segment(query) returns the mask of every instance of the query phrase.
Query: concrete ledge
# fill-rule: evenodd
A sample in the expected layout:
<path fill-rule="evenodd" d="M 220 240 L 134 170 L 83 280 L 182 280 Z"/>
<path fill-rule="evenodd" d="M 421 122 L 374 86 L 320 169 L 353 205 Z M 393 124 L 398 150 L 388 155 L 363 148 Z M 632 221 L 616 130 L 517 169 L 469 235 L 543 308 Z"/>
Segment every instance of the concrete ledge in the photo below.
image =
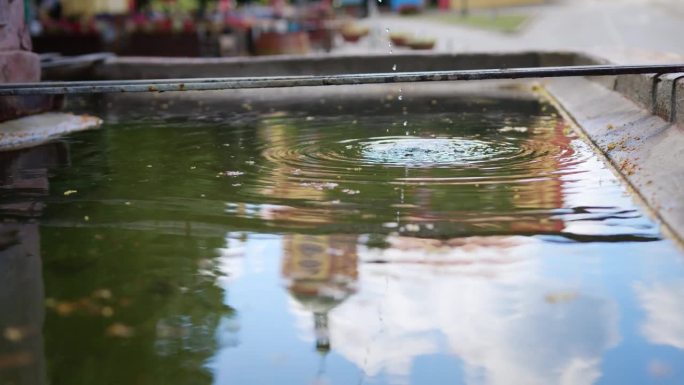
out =
<path fill-rule="evenodd" d="M 8 51 L 0 52 L 0 83 L 38 82 L 41 78 L 41 74 L 40 59 L 38 55 L 27 51 L 13 50 L 15 51 Z"/>
<path fill-rule="evenodd" d="M 614 85 L 613 89 L 653 114 L 669 122 L 682 124 L 684 121 L 684 73 L 678 73 L 676 74 L 654 75 L 634 75 L 618 76 Z"/>
<path fill-rule="evenodd" d="M 579 125 L 587 137 L 662 220 L 670 229 L 674 229 L 680 240 L 684 240 L 684 146 L 684 128 L 675 124 L 684 122 L 684 73 L 664 76 L 641 75 L 543 80 L 550 92 Z M 319 75 L 343 73 L 389 72 L 396 63 L 398 71 L 555 66 L 610 63 L 616 61 L 594 55 L 562 52 L 525 52 L 521 53 L 424 54 L 378 55 L 362 56 L 344 55 L 304 57 L 285 57 L 210 59 L 114 58 L 96 66 L 91 73 L 96 79 L 121 79 L 236 76 Z M 153 94 L 163 108 L 174 97 L 189 101 L 195 98 L 212 98 L 218 103 L 247 103 L 251 109 L 275 94 L 281 98 L 289 93 L 297 96 L 292 98 L 292 103 L 300 103 L 303 98 L 320 98 L 327 93 L 338 95 L 359 95 L 358 88 L 319 87 L 319 89 L 275 90 L 264 92 L 243 90 L 220 93 L 189 93 L 177 97 L 173 93 Z M 101 112 L 106 115 L 113 110 L 111 102 L 124 109 L 127 101 L 148 105 L 151 114 L 169 114 L 159 110 L 149 96 L 112 95 L 101 99 L 107 101 Z M 448 100 L 455 84 L 445 83 L 439 88 L 435 85 L 428 87 L 433 92 L 440 89 L 445 92 L 440 96 Z M 649 62 L 638 55 L 625 63 Z M 377 86 L 381 89 L 375 97 L 381 98 L 387 87 Z M 484 87 L 482 82 L 473 82 L 466 86 Z M 668 62 L 679 60 L 669 57 Z"/>
<path fill-rule="evenodd" d="M 39 81 L 41 77 L 41 69 L 39 56 L 33 53 L 25 51 L 16 50 L 10 51 L 0 52 L 0 83 L 33 82 Z M 42 112 L 58 107 L 61 99 L 60 97 L 41 95 L 35 96 L 0 97 L 0 122 L 31 114 Z"/>
<path fill-rule="evenodd" d="M 636 102 L 646 109 L 652 111 L 655 103 L 654 98 L 655 88 L 657 83 L 654 75 L 625 75 L 621 76 L 617 76 L 614 85 L 614 90 L 622 94 L 631 100 Z"/>
<path fill-rule="evenodd" d="M 397 71 L 425 71 L 498 68 L 607 64 L 626 59 L 616 53 L 613 60 L 593 54 L 572 52 L 541 52 L 501 53 L 470 53 L 464 54 L 442 53 L 418 53 L 359 55 L 280 56 L 248 58 L 165 58 L 143 57 L 113 57 L 82 72 L 81 79 L 105 80 L 126 79 L 148 79 L 206 77 L 273 76 L 288 75 L 324 75 L 346 73 L 390 72 L 396 64 Z M 668 120 L 679 115 L 684 120 L 684 111 L 677 113 L 677 109 L 684 110 L 684 103 L 671 103 L 675 94 L 682 96 L 684 92 L 675 92 L 679 83 L 669 76 L 657 77 L 650 75 L 617 76 L 595 77 L 590 79 L 624 95 L 648 110 Z M 69 80 L 77 76 L 72 69 L 46 68 L 45 78 L 51 80 Z M 677 61 L 675 57 L 667 57 L 667 62 Z M 658 56 L 650 60 L 659 60 Z"/>
<path fill-rule="evenodd" d="M 657 74 L 625 75 L 612 77 L 590 78 L 604 86 L 621 94 L 652 114 L 672 123 L 684 124 L 684 73 L 677 74 Z M 684 63 L 684 57 L 673 55 L 660 55 L 641 52 L 631 54 L 616 54 L 610 59 L 603 58 L 586 54 L 578 54 L 575 63 L 580 62 L 583 58 L 588 61 L 582 64 L 604 64 L 608 63 L 623 64 L 644 64 L 653 63 L 657 64 L 670 63 Z"/>
<path fill-rule="evenodd" d="M 0 124 L 0 150 L 11 150 L 36 146 L 40 144 L 44 143 L 64 134 L 98 127 L 103 122 L 98 118 L 87 116 L 80 116 L 64 113 L 43 113 L 13 120 Z"/>
<path fill-rule="evenodd" d="M 684 78 L 680 78 L 676 83 L 673 93 L 673 100 L 676 106 L 675 111 L 673 115 L 673 121 L 678 124 L 684 125 Z"/>
<path fill-rule="evenodd" d="M 184 58 L 113 58 L 95 67 L 90 74 L 84 73 L 84 77 L 103 80 L 126 79 L 200 77 L 266 76 L 293 75 L 320 75 L 346 73 L 391 72 L 395 64 L 398 71 L 426 71 L 487 68 L 534 67 L 554 64 L 571 63 L 577 58 L 577 54 L 560 52 L 541 54 L 537 52 L 523 52 L 521 53 L 482 53 L 460 54 L 410 53 L 390 55 L 331 55 L 309 56 L 285 56 L 246 58 L 202 58 L 198 59 Z M 59 80 L 63 77 L 56 68 L 47 73 L 50 80 Z"/>
<path fill-rule="evenodd" d="M 684 128 L 655 115 L 637 105 L 625 96 L 587 80 L 573 79 L 556 79 L 547 83 L 547 88 L 582 129 L 588 138 L 607 158 L 633 189 L 655 213 L 680 239 L 684 239 L 684 200 L 682 196 L 684 189 Z"/>

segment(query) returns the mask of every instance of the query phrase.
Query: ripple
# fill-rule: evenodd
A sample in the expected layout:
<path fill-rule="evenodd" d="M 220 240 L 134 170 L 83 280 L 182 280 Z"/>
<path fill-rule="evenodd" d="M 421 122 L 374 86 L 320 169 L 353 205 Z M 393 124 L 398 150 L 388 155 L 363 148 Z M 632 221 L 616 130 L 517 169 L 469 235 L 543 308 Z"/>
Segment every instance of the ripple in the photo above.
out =
<path fill-rule="evenodd" d="M 474 139 L 452 138 L 424 138 L 412 136 L 402 137 L 381 137 L 359 142 L 363 156 L 361 160 L 371 163 L 375 163 L 392 166 L 429 167 L 448 167 L 478 163 L 516 152 L 516 148 L 507 143 L 499 143 Z"/>
<path fill-rule="evenodd" d="M 560 217 L 556 212 L 574 192 L 577 180 L 590 182 L 592 178 L 586 160 L 593 157 L 591 150 L 579 140 L 565 132 L 562 120 L 517 120 L 514 127 L 525 125 L 528 129 L 507 130 L 508 122 L 450 120 L 441 124 L 435 120 L 423 121 L 414 117 L 415 134 L 402 136 L 404 130 L 378 119 L 369 119 L 363 125 L 343 126 L 323 120 L 304 121 L 293 119 L 284 124 L 262 126 L 258 136 L 261 140 L 254 149 L 262 156 L 256 160 L 258 172 L 247 171 L 243 177 L 245 185 L 233 192 L 239 201 L 282 205 L 258 215 L 272 223 L 316 227 L 349 225 L 372 232 L 382 223 L 419 223 L 436 226 L 434 231 L 471 234 L 534 233 L 557 234 L 575 219 L 584 224 L 590 221 L 615 231 L 616 225 L 603 218 L 584 219 L 575 213 Z M 630 227 L 636 222 L 632 219 L 619 219 Z M 397 231 L 408 231 L 402 224 Z"/>
<path fill-rule="evenodd" d="M 572 166 L 581 162 L 587 154 L 578 154 L 570 144 L 571 139 L 548 132 L 540 135 L 530 134 L 505 135 L 499 132 L 485 132 L 481 134 L 471 134 L 456 136 L 448 136 L 441 133 L 424 136 L 377 136 L 336 139 L 334 135 L 322 137 L 300 133 L 286 140 L 270 142 L 261 154 L 270 164 L 266 167 L 281 176 L 301 180 L 331 181 L 340 182 L 349 181 L 375 183 L 381 170 L 386 183 L 414 183 L 419 184 L 508 183 L 553 178 L 572 172 Z"/>
<path fill-rule="evenodd" d="M 164 147 L 145 139 L 146 130 L 127 130 L 118 139 L 115 159 L 123 163 L 106 178 L 113 183 L 132 182 L 136 193 L 129 197 L 140 216 L 162 213 L 168 218 L 196 216 L 200 220 L 271 231 L 288 231 L 303 228 L 324 232 L 419 232 L 423 235 L 449 237 L 459 234 L 567 234 L 581 235 L 650 234 L 652 226 L 635 212 L 630 204 L 619 200 L 623 193 L 618 183 L 605 183 L 614 179 L 583 142 L 568 134 L 562 119 L 512 113 L 468 116 L 456 114 L 445 116 L 411 115 L 412 136 L 407 136 L 397 116 L 376 116 L 352 115 L 344 117 L 266 116 L 256 123 L 234 127 L 210 124 L 177 127 L 178 135 L 168 135 L 169 127 L 148 127 L 166 141 Z M 587 213 L 572 207 L 605 206 L 600 213 Z M 87 188 L 70 183 L 68 187 L 80 190 Z M 386 223 L 397 223 L 396 229 L 384 227 Z M 134 147 L 137 157 L 127 156 Z"/>

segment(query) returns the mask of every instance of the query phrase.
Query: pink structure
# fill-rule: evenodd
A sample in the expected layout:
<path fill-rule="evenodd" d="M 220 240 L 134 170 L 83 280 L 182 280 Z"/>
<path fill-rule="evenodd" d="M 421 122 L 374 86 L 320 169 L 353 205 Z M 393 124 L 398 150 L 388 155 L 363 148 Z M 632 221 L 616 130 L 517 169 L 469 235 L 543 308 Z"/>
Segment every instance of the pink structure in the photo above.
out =
<path fill-rule="evenodd" d="M 36 82 L 41 80 L 41 69 L 39 56 L 31 51 L 31 38 L 25 21 L 24 0 L 0 0 L 0 83 Z M 0 97 L 0 122 L 31 114 L 45 111 L 53 108 L 60 98 L 49 96 L 30 96 L 26 97 Z"/>
<path fill-rule="evenodd" d="M 39 57 L 35 54 L 31 53 L 31 39 L 24 18 L 24 2 L 16 0 L 0 0 L 0 82 L 4 83 L 13 82 L 31 82 L 40 80 L 40 62 Z"/>

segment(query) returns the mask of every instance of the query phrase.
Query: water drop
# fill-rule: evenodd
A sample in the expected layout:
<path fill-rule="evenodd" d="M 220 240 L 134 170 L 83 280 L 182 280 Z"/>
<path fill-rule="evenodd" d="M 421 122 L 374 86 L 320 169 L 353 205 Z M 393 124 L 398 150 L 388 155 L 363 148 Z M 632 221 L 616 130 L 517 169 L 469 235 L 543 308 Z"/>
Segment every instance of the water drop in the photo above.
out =
<path fill-rule="evenodd" d="M 403 96 L 401 95 L 399 95 L 398 98 L 399 101 L 403 100 Z"/>
<path fill-rule="evenodd" d="M 397 66 L 395 63 L 392 67 L 392 70 L 395 71 L 397 70 Z"/>
<path fill-rule="evenodd" d="M 408 124 L 408 122 L 406 121 L 405 122 L 404 120 L 403 125 L 405 128 Z"/>
<path fill-rule="evenodd" d="M 388 34 L 390 31 L 390 29 L 389 28 L 385 28 L 385 30 Z"/>

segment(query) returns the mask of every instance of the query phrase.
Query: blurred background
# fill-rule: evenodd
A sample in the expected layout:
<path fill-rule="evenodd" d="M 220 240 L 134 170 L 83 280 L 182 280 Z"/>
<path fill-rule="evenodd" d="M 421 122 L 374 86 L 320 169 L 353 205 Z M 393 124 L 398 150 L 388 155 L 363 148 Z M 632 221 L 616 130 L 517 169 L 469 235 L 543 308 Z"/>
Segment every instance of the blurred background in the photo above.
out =
<path fill-rule="evenodd" d="M 364 53 L 385 53 L 405 50 L 468 51 L 551 50 L 637 50 L 684 54 L 684 42 L 680 37 L 684 31 L 684 1 L 677 0 L 219 0 L 26 0 L 26 19 L 30 28 L 34 51 L 47 55 L 76 55 L 108 51 L 123 56 L 215 57 L 286 54 L 313 54 L 329 52 Z"/>

